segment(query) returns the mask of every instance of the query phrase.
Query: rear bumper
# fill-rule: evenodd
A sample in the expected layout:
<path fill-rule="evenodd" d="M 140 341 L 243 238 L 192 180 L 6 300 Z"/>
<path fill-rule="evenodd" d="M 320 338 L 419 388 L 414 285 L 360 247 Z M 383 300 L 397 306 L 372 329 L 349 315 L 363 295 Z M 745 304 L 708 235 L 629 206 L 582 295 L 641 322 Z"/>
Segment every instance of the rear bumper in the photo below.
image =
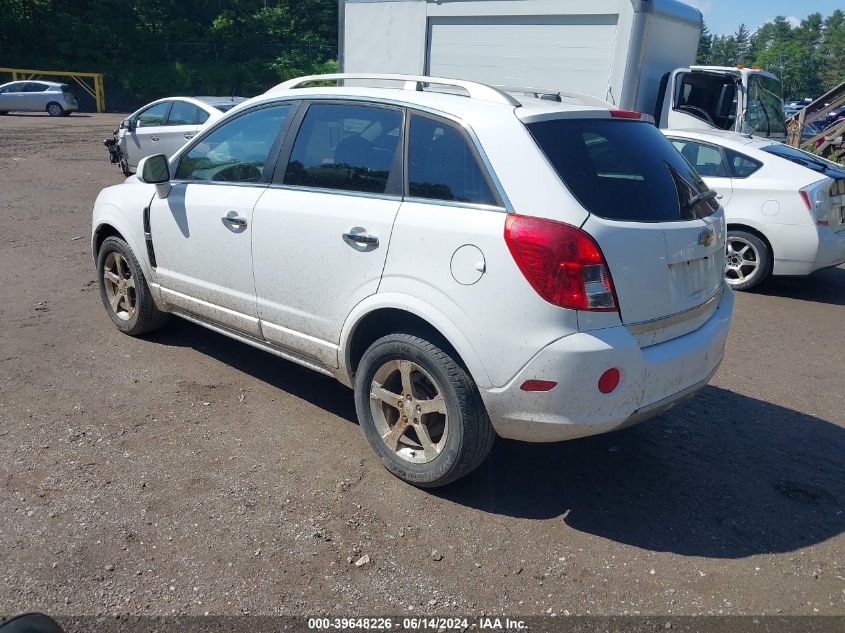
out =
<path fill-rule="evenodd" d="M 845 263 L 845 230 L 836 233 L 830 227 L 813 225 L 771 225 L 766 227 L 767 236 L 770 240 L 775 253 L 775 259 L 773 273 L 777 275 L 792 275 L 799 276 L 808 275 L 816 271 Z"/>
<path fill-rule="evenodd" d="M 818 227 L 819 244 L 816 258 L 811 272 L 814 271 L 839 265 L 845 262 L 845 229 L 837 233 L 827 227 Z"/>
<path fill-rule="evenodd" d="M 642 348 L 623 325 L 564 337 L 544 349 L 531 360 L 507 386 L 482 392 L 493 425 L 499 435 L 507 438 L 533 442 L 554 442 L 603 433 L 633 425 L 663 412 L 692 395 L 707 384 L 720 365 L 733 311 L 733 293 L 726 288 L 712 317 L 697 330 L 666 342 Z M 619 368 L 621 375 L 619 386 L 611 394 L 602 394 L 597 387 L 598 379 L 608 368 Z M 519 387 L 528 379 L 554 380 L 559 384 L 549 392 L 524 392 Z"/>

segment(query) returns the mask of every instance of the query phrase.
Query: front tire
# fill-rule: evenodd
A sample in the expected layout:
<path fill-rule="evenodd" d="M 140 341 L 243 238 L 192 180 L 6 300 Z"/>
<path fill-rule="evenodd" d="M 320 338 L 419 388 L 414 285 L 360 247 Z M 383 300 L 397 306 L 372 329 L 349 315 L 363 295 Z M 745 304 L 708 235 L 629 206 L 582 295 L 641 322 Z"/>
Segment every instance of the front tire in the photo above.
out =
<path fill-rule="evenodd" d="M 55 102 L 52 102 L 47 105 L 46 110 L 50 116 L 55 117 L 63 116 L 65 111 L 60 104 Z"/>
<path fill-rule="evenodd" d="M 415 486 L 432 488 L 448 484 L 464 476 L 480 465 L 492 448 L 495 434 L 474 381 L 451 353 L 427 339 L 409 333 L 398 333 L 385 336 L 374 342 L 363 355 L 356 374 L 355 399 L 358 418 L 366 438 L 387 469 L 402 480 Z"/>
<path fill-rule="evenodd" d="M 756 235 L 741 230 L 729 230 L 727 236 L 727 247 L 725 276 L 728 283 L 734 290 L 741 291 L 750 290 L 766 280 L 772 274 L 773 258 L 767 244 Z"/>
<path fill-rule="evenodd" d="M 154 301 L 137 258 L 123 239 L 111 235 L 103 241 L 98 254 L 97 266 L 100 295 L 104 306 L 110 317 L 119 330 L 131 336 L 138 336 L 160 329 L 167 321 L 170 314 L 160 311 Z"/>

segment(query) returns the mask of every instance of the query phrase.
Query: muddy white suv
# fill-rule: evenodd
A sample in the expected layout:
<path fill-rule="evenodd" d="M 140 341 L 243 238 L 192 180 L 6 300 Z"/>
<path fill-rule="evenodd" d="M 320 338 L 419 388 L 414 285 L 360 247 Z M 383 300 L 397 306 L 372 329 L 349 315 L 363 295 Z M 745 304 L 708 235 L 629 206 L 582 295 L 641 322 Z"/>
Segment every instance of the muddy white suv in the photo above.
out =
<path fill-rule="evenodd" d="M 103 303 L 118 329 L 136 336 L 160 327 L 170 312 L 353 386 L 358 416 L 367 440 L 390 471 L 416 486 L 438 486 L 461 477 L 483 462 L 496 435 L 528 441 L 559 441 L 618 429 L 659 414 L 705 385 L 721 362 L 733 307 L 732 293 L 724 283 L 725 223 L 714 194 L 647 118 L 586 96 L 549 94 L 520 97 L 482 84 L 429 77 L 333 75 L 292 80 L 236 107 L 172 157 L 151 156 L 140 163 L 137 180 L 102 190 L 94 206 L 92 244 Z M 379 80 L 380 88 L 349 86 L 351 79 Z M 324 87 L 341 78 L 347 86 Z"/>

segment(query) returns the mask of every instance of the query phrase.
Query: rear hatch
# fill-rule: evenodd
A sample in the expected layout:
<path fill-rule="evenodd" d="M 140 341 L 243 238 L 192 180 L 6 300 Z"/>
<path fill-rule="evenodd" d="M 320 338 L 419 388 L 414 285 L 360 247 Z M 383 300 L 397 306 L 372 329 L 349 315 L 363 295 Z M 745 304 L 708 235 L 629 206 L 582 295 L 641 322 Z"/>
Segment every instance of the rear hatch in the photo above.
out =
<path fill-rule="evenodd" d="M 69 86 L 63 83 L 60 87 L 62 93 L 69 103 L 76 103 L 76 99 Z"/>
<path fill-rule="evenodd" d="M 567 187 L 590 214 L 582 228 L 596 240 L 606 260 L 617 296 L 622 322 L 628 326 L 648 324 L 671 326 L 671 337 L 682 335 L 700 326 L 716 308 L 718 301 L 710 301 L 722 291 L 724 270 L 725 226 L 723 212 L 699 176 L 654 125 L 645 121 L 615 117 L 608 113 L 602 118 L 564 118 L 528 123 L 527 127 Z M 651 336 L 647 341 L 654 343 L 667 338 Z"/>

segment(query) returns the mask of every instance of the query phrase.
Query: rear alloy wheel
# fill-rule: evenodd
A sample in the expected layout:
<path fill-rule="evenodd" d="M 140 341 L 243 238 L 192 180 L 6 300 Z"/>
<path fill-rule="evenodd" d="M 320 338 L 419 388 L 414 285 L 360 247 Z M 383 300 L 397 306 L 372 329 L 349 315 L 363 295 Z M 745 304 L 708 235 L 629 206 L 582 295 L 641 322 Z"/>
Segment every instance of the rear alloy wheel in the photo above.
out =
<path fill-rule="evenodd" d="M 53 117 L 58 117 L 64 115 L 64 110 L 60 104 L 53 102 L 51 102 L 46 109 L 49 115 Z"/>
<path fill-rule="evenodd" d="M 445 485 L 467 474 L 482 462 L 491 449 L 495 434 L 472 378 L 466 372 L 447 351 L 425 339 L 411 334 L 397 333 L 380 338 L 365 352 L 356 374 L 355 398 L 358 417 L 367 440 L 390 472 L 407 482 L 420 487 L 433 487 Z"/>
<path fill-rule="evenodd" d="M 753 234 L 742 231 L 729 231 L 727 238 L 725 276 L 728 283 L 734 290 L 748 290 L 762 283 L 771 274 L 771 255 L 767 246 L 762 240 Z"/>

